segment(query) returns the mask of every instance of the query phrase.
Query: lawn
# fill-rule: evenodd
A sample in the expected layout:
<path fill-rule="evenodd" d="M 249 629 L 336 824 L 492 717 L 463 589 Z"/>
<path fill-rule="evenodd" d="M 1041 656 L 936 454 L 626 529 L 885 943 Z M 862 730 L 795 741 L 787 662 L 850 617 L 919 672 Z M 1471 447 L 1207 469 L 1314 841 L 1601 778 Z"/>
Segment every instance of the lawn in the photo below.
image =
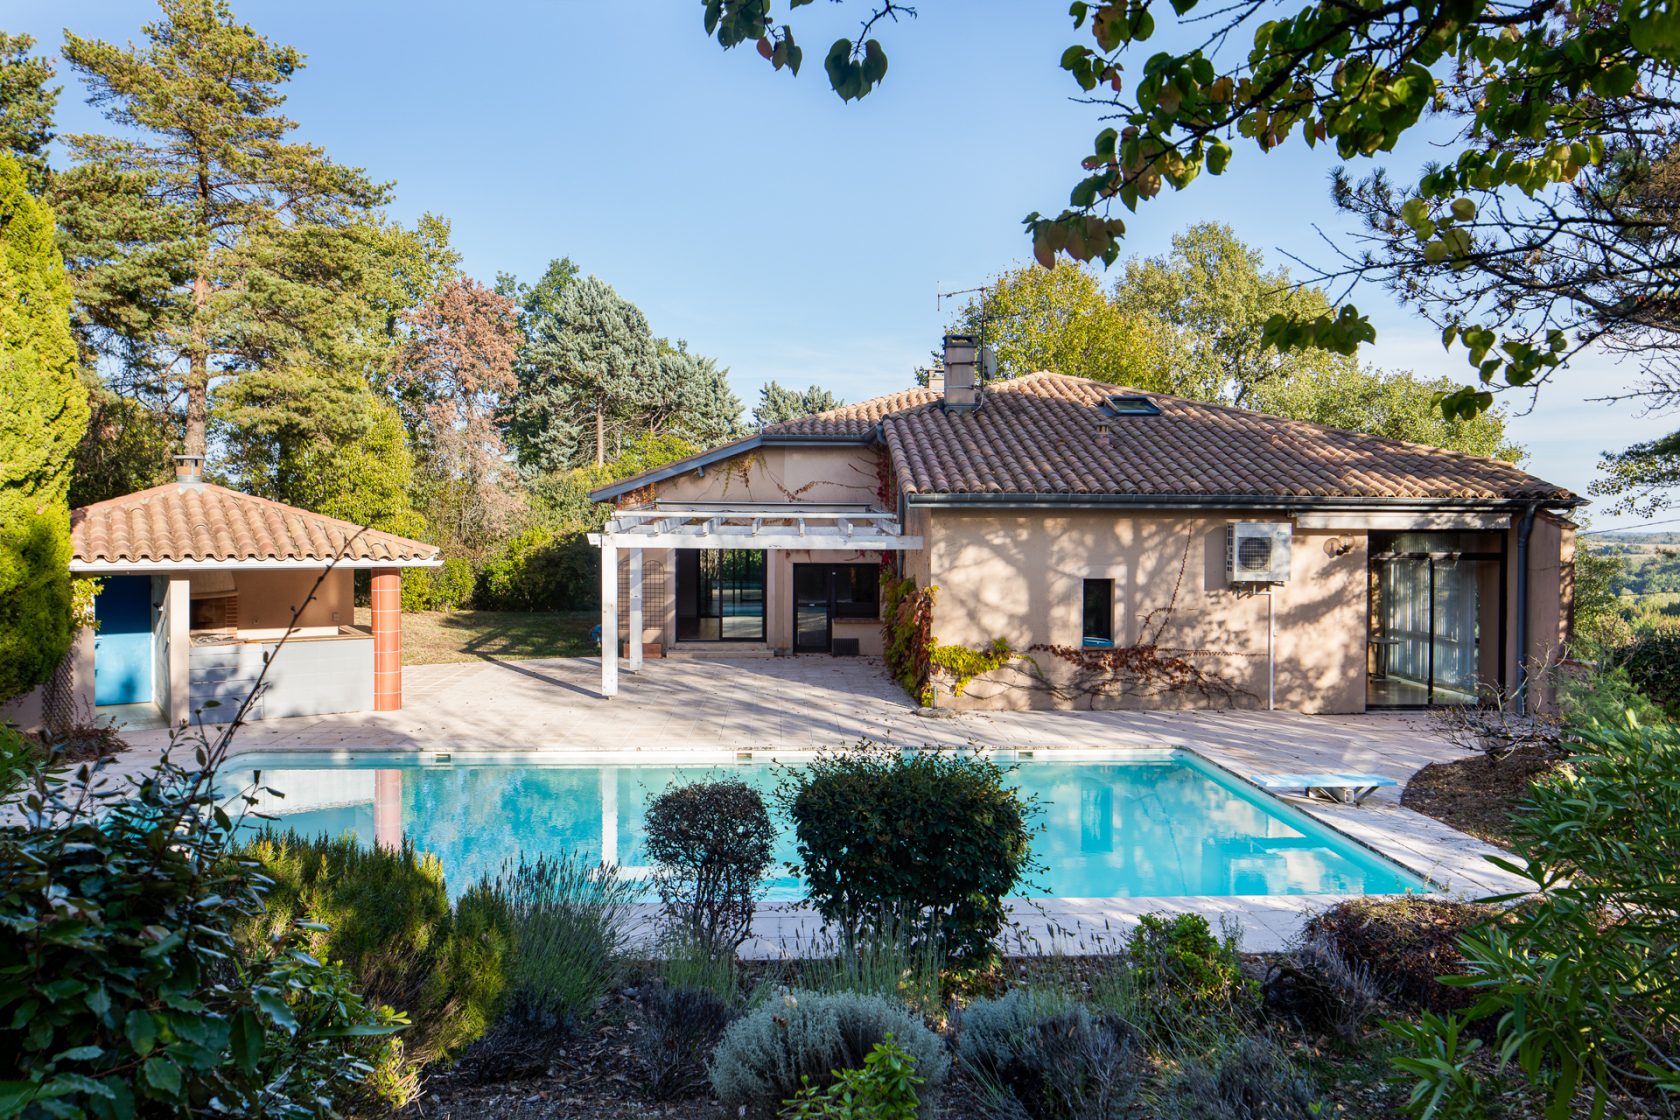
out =
<path fill-rule="evenodd" d="M 418 665 L 497 659 L 506 660 L 593 655 L 598 651 L 590 633 L 599 622 L 599 612 L 508 612 L 467 610 L 450 612 L 412 612 L 403 615 L 403 664 Z M 370 609 L 357 608 L 357 624 L 371 625 Z"/>

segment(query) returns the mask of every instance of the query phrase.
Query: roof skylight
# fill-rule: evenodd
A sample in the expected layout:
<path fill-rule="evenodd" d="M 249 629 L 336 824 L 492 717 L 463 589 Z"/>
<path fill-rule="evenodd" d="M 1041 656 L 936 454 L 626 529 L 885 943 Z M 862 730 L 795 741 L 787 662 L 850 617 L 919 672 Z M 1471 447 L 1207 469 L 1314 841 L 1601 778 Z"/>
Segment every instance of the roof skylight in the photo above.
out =
<path fill-rule="evenodd" d="M 1160 414 L 1160 409 L 1148 396 L 1129 394 L 1118 394 L 1106 397 L 1101 407 L 1107 415 L 1118 417 L 1123 416 L 1151 416 Z"/>

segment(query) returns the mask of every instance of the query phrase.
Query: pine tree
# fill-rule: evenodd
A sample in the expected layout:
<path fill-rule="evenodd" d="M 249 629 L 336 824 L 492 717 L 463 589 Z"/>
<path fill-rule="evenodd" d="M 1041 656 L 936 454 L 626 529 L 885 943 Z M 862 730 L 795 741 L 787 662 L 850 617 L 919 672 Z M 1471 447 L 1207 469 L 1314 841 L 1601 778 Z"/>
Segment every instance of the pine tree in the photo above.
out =
<path fill-rule="evenodd" d="M 77 378 L 77 357 L 69 323 L 70 289 L 54 239 L 51 211 L 28 191 L 26 170 L 10 154 L 0 153 L 0 400 L 6 403 L 0 410 L 0 701 L 19 694 L 45 679 L 66 653 L 71 641 L 69 508 L 67 499 L 71 456 L 88 422 L 87 397 Z"/>
<path fill-rule="evenodd" d="M 54 113 L 61 87 L 48 85 L 53 75 L 53 66 L 49 59 L 31 54 L 36 42 L 31 36 L 0 31 L 0 152 L 10 152 L 24 169 L 29 190 L 39 196 L 46 187 L 49 169 L 46 152 L 53 138 Z"/>
<path fill-rule="evenodd" d="M 122 362 L 137 388 L 184 409 L 186 452 L 204 454 L 212 387 L 255 367 L 272 371 L 296 362 L 340 363 L 345 314 L 342 293 L 364 256 L 362 217 L 385 200 L 389 188 L 372 183 L 361 169 L 337 165 L 318 147 L 290 139 L 296 124 L 281 114 L 284 84 L 304 65 L 303 55 L 237 22 L 226 0 L 160 0 L 161 19 L 145 26 L 143 43 L 120 46 L 67 33 L 63 53 L 121 134 L 69 136 L 73 166 L 54 180 L 86 336 Z"/>
<path fill-rule="evenodd" d="M 641 429 L 639 422 L 658 399 L 655 392 L 659 371 L 659 353 L 644 313 L 605 282 L 592 276 L 567 283 L 554 300 L 551 312 L 527 320 L 527 340 L 512 433 L 521 450 L 521 461 L 542 471 L 569 465 L 579 442 L 576 419 L 587 416 L 594 429 L 594 464 L 605 463 L 608 429 L 621 436 L 627 421 L 633 435 Z"/>

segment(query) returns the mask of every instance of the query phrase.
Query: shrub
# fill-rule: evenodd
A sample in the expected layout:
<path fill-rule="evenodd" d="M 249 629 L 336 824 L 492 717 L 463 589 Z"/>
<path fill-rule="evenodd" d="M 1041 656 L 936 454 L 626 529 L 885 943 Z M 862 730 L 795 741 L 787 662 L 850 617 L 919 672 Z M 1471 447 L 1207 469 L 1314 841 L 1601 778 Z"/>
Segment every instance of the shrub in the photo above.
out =
<path fill-rule="evenodd" d="M 479 573 L 475 592 L 477 604 L 483 609 L 528 611 L 585 609 L 599 605 L 599 551 L 588 545 L 582 526 L 554 527 L 540 524 L 507 540 L 486 560 Z"/>
<path fill-rule="evenodd" d="M 750 934 L 755 906 L 763 891 L 763 877 L 772 860 L 775 831 L 760 793 L 740 780 L 723 780 L 670 786 L 653 801 L 646 813 L 646 850 L 656 867 L 655 882 L 668 920 L 696 945 L 732 955 Z"/>
<path fill-rule="evenodd" d="M 1129 938 L 1128 948 L 1135 988 L 1141 992 L 1192 1003 L 1239 1002 L 1252 996 L 1252 983 L 1244 978 L 1237 946 L 1238 940 L 1235 930 L 1222 930 L 1222 936 L 1215 936 L 1205 918 L 1195 913 L 1167 914 L 1144 914 Z"/>
<path fill-rule="evenodd" d="M 1368 966 L 1351 964 L 1324 933 L 1303 936 L 1284 957 L 1272 963 L 1261 988 L 1267 1009 L 1292 1019 L 1305 1028 L 1330 1034 L 1349 1044 L 1357 1040 L 1361 1030 L 1380 1010 L 1380 994 Z"/>
<path fill-rule="evenodd" d="M 1023 1117 L 1033 1120 L 1104 1120 L 1122 1114 L 1134 1097 L 1139 1074 L 1139 1059 L 1129 1026 L 1109 1016 L 1093 1017 L 1084 1006 L 1045 999 L 1018 988 L 997 999 L 979 999 L 962 1012 L 959 1022 L 960 1056 L 965 1071 L 973 1078 L 982 1115 L 1001 1119 Z"/>
<path fill-rule="evenodd" d="M 636 1055 L 646 1076 L 649 1093 L 658 1101 L 700 1095 L 708 1086 L 706 1062 L 733 1018 L 732 1007 L 715 993 L 699 987 L 668 988 L 661 984 L 651 984 L 638 995 L 637 1010 L 640 1031 L 635 1038 Z"/>
<path fill-rule="evenodd" d="M 915 1074 L 915 1060 L 899 1047 L 890 1033 L 867 1056 L 861 1069 L 835 1071 L 835 1081 L 825 1088 L 808 1085 L 794 1098 L 788 1101 L 783 1116 L 789 1120 L 914 1120 L 918 1113 L 919 1099 L 915 1088 L 925 1080 Z"/>
<path fill-rule="evenodd" d="M 459 922 L 450 906 L 440 865 L 434 856 L 420 854 L 407 842 L 398 850 L 359 847 L 353 837 L 307 839 L 290 834 L 273 834 L 253 840 L 246 851 L 273 881 L 265 912 L 242 932 L 248 944 L 259 945 L 278 931 L 304 921 L 318 926 L 308 934 L 309 949 L 318 959 L 343 961 L 367 997 L 406 1012 L 414 1024 L 404 1041 L 409 1061 L 421 1065 L 454 1054 L 483 1033 L 502 1005 L 509 932 L 493 912 L 474 905 L 465 906 Z"/>
<path fill-rule="evenodd" d="M 825 930 L 821 935 L 799 944 L 798 978 L 800 987 L 819 992 L 855 992 L 892 997 L 926 1014 L 933 1014 L 941 1004 L 944 961 L 936 941 L 924 938 L 918 941 L 911 931 L 890 920 L 877 930 L 837 937 Z"/>
<path fill-rule="evenodd" d="M 1037 806 L 1005 783 L 1006 772 L 991 761 L 968 754 L 928 751 L 908 754 L 864 743 L 851 750 L 821 755 L 805 768 L 788 770 L 779 793 L 794 827 L 808 900 L 832 925 L 867 935 L 897 925 L 916 942 L 930 938 L 948 961 L 965 966 L 989 960 L 1007 915 L 1002 902 L 1032 870 L 1029 817 Z"/>
<path fill-rule="evenodd" d="M 1601 1115 L 1613 1094 L 1662 1098 L 1653 1113 L 1673 1112 L 1680 1101 L 1680 880 L 1675 873 L 1675 853 L 1680 851 L 1680 730 L 1671 725 L 1648 729 L 1632 723 L 1621 728 L 1597 727 L 1580 731 L 1583 750 L 1568 767 L 1538 783 L 1514 828 L 1516 858 L 1492 861 L 1528 880 L 1529 895 L 1493 901 L 1525 900 L 1503 922 L 1486 922 L 1460 938 L 1465 974 L 1448 981 L 1476 1001 L 1466 1011 L 1426 1020 L 1404 1036 L 1430 1060 L 1398 1063 L 1418 1079 L 1411 1102 L 1415 1113 L 1464 1102 L 1474 1044 L 1461 1040 L 1461 1025 L 1492 1024 L 1497 1050 L 1548 1096 L 1548 1118 L 1568 1117 L 1582 1094 L 1591 1098 L 1592 1115 Z"/>
<path fill-rule="evenodd" d="M 710 992 L 732 1007 L 738 1002 L 740 994 L 740 970 L 734 952 L 722 954 L 715 952 L 711 946 L 702 945 L 678 934 L 669 934 L 661 939 L 658 973 L 667 988 L 696 987 Z"/>
<path fill-rule="evenodd" d="M 407 612 L 420 611 L 445 611 L 461 609 L 471 605 L 477 578 L 469 561 L 462 557 L 452 556 L 445 559 L 442 567 L 437 569 L 411 568 L 405 571 L 401 583 L 402 609 Z"/>
<path fill-rule="evenodd" d="M 239 953 L 236 926 L 260 916 L 266 883 L 251 864 L 234 856 L 238 814 L 223 809 L 214 789 L 214 770 L 228 740 L 178 739 L 169 755 L 143 776 L 115 782 L 98 776 L 99 766 L 82 766 L 72 783 L 55 784 L 38 761 L 26 778 L 30 790 L 18 801 L 26 819 L 0 829 L 0 1057 L 0 1115 L 40 1116 L 184 1115 L 203 1111 L 213 1098 L 225 1114 L 288 1118 L 327 1115 L 361 1094 L 374 1057 L 402 1020 L 369 1007 L 345 970 L 295 950 L 294 931 L 282 928 L 274 953 Z M 174 761 L 190 746 L 192 765 Z"/>
<path fill-rule="evenodd" d="M 589 1015 L 616 981 L 634 894 L 633 886 L 618 878 L 616 868 L 591 866 L 576 857 L 521 859 L 506 864 L 498 875 L 476 885 L 457 905 L 460 914 L 482 910 L 486 927 L 501 926 L 511 931 L 512 947 L 506 969 L 511 1010 L 523 1020 L 543 1027 L 572 1027 Z"/>
<path fill-rule="evenodd" d="M 1669 625 L 1638 632 L 1632 640 L 1615 651 L 1611 660 L 1612 667 L 1624 670 L 1634 688 L 1670 713 L 1680 713 L 1680 627 Z"/>
<path fill-rule="evenodd" d="M 1606 668 L 1595 672 L 1563 677 L 1558 688 L 1562 722 L 1569 728 L 1586 728 L 1598 725 L 1617 727 L 1624 726 L 1631 714 L 1642 726 L 1664 722 L 1667 716 L 1663 709 L 1636 688 L 1625 668 Z"/>
<path fill-rule="evenodd" d="M 1325 1114 L 1325 1105 L 1308 1081 L 1297 1072 L 1279 1047 L 1266 1039 L 1250 1036 L 1240 1037 L 1216 1053 L 1210 1061 L 1187 1061 L 1170 1082 L 1164 1110 L 1167 1116 L 1193 1120 L 1315 1120 Z"/>
<path fill-rule="evenodd" d="M 1409 1007 L 1440 1012 L 1469 1006 L 1473 999 L 1465 990 L 1442 984 L 1438 978 L 1462 974 L 1465 966 L 1458 939 L 1465 933 L 1497 913 L 1488 906 L 1418 896 L 1355 899 L 1340 903 L 1315 916 L 1306 928 L 1309 935 L 1320 935 L 1353 966 L 1365 968 L 1383 991 Z"/>
<path fill-rule="evenodd" d="M 871 1050 L 890 1035 L 914 1062 L 919 1075 L 925 1079 L 926 1092 L 920 1106 L 921 1115 L 928 1116 L 950 1068 L 942 1040 L 900 1004 L 882 997 L 850 994 L 825 994 L 797 991 L 772 1000 L 732 1023 L 711 1058 L 710 1080 L 719 1101 L 729 1110 L 744 1109 L 751 1117 L 772 1118 L 784 1102 L 809 1085 L 824 1087 L 836 1080 L 834 1071 L 860 1067 Z"/>

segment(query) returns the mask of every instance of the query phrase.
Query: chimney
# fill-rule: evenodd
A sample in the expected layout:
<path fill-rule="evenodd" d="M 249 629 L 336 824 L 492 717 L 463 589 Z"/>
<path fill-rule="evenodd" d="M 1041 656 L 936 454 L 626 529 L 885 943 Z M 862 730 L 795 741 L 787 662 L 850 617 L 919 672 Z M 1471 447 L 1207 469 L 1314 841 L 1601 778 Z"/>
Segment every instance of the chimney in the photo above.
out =
<path fill-rule="evenodd" d="M 928 369 L 927 374 L 927 387 L 935 393 L 943 395 L 945 388 L 945 373 L 942 369 Z"/>
<path fill-rule="evenodd" d="M 946 412 L 968 412 L 976 409 L 980 402 L 980 390 L 977 373 L 978 348 L 974 337 L 966 334 L 947 334 L 943 340 L 944 376 L 944 399 Z"/>
<path fill-rule="evenodd" d="M 203 481 L 202 472 L 204 461 L 204 457 L 200 455 L 174 455 L 176 483 L 184 487 L 201 485 Z"/>

